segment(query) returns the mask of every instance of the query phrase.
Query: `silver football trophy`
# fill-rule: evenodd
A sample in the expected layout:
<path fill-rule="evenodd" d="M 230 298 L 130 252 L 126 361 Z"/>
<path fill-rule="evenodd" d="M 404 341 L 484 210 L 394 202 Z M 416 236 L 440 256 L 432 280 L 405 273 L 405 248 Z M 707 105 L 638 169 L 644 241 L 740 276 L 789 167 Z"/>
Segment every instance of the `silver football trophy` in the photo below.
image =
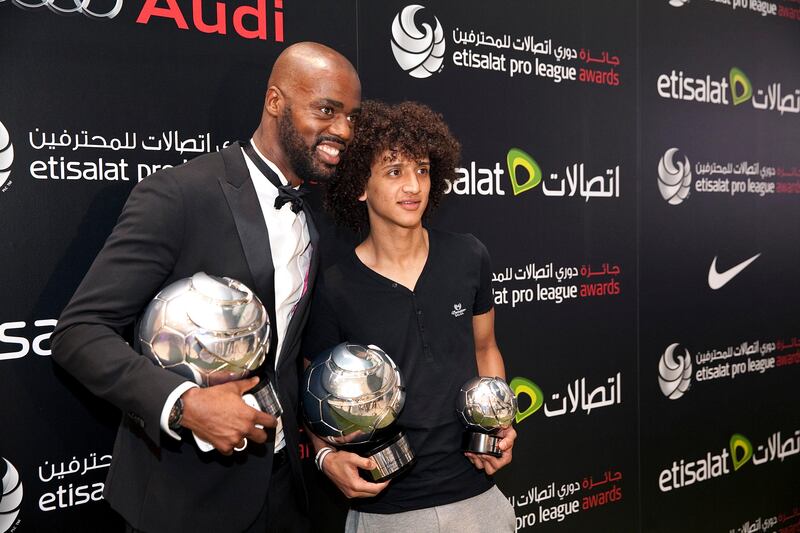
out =
<path fill-rule="evenodd" d="M 265 308 L 256 295 L 242 283 L 227 277 L 217 277 L 198 272 L 191 277 L 179 280 L 162 289 L 153 299 L 144 312 L 139 329 L 139 338 L 143 353 L 163 368 L 170 370 L 203 387 L 211 386 L 248 377 L 264 362 L 270 343 L 270 322 Z M 264 378 L 256 388 L 244 395 L 243 400 L 251 406 L 279 418 L 283 412 L 273 385 Z M 213 449 L 211 445 L 195 436 L 198 445 L 203 452 Z"/>
<path fill-rule="evenodd" d="M 503 456 L 499 446 L 501 438 L 495 435 L 499 430 L 510 426 L 517 412 L 517 400 L 513 392 L 503 379 L 496 377 L 477 377 L 469 380 L 460 388 L 456 403 L 456 410 L 467 430 L 464 435 L 463 450 L 479 454 L 485 454 L 497 457 Z"/>
<path fill-rule="evenodd" d="M 306 370 L 303 378 L 302 401 L 305 418 L 310 430 L 320 438 L 337 447 L 345 447 L 363 457 L 371 458 L 377 467 L 362 476 L 371 481 L 380 482 L 397 476 L 408 469 L 416 460 L 406 435 L 396 427 L 392 427 L 404 404 L 405 391 L 398 368 L 386 353 L 375 345 L 364 346 L 344 342 L 319 355 Z"/>

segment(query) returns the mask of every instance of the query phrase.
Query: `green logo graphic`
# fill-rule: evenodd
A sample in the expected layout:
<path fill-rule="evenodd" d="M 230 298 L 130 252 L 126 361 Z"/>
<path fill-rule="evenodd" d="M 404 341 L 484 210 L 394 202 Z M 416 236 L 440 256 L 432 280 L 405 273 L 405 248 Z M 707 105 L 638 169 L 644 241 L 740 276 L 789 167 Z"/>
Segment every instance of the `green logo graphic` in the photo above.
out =
<path fill-rule="evenodd" d="M 507 165 L 514 195 L 517 195 L 535 187 L 542 181 L 542 173 L 540 168 L 536 161 L 528 154 L 519 148 L 511 148 L 507 154 Z M 517 178 L 517 170 L 520 166 L 528 172 L 528 178 L 524 183 L 520 184 Z"/>
<path fill-rule="evenodd" d="M 748 438 L 743 435 L 736 433 L 731 436 L 730 442 L 731 457 L 735 472 L 737 470 L 749 461 L 753 455 L 753 448 L 751 443 Z"/>
<path fill-rule="evenodd" d="M 730 70 L 729 77 L 731 89 L 732 101 L 734 106 L 744 103 L 752 97 L 752 86 L 750 81 L 743 71 L 736 67 L 732 67 Z"/>
<path fill-rule="evenodd" d="M 530 406 L 523 411 L 517 413 L 515 417 L 517 424 L 526 418 L 533 414 L 542 407 L 544 399 L 542 391 L 534 382 L 522 377 L 514 377 L 510 383 L 510 387 L 519 400 L 519 395 L 524 394 L 530 398 Z"/>

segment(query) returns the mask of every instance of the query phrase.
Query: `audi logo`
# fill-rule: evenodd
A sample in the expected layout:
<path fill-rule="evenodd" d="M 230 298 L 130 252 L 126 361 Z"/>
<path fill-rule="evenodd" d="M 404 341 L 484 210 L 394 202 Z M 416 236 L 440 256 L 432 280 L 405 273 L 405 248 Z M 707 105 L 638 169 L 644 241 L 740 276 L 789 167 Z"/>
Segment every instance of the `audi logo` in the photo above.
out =
<path fill-rule="evenodd" d="M 122 8 L 124 0 L 15 0 L 11 0 L 12 5 L 25 9 L 34 9 L 45 6 L 53 12 L 62 15 L 69 15 L 79 13 L 94 19 L 111 19 L 117 16 L 120 12 Z M 6 0 L 0 0 L 1 3 Z"/>

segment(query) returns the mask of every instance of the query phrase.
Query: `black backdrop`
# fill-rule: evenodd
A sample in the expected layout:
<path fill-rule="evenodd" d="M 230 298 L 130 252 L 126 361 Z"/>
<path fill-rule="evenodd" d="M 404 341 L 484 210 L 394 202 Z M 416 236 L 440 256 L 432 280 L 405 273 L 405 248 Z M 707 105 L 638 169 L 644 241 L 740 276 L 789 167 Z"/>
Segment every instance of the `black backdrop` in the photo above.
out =
<path fill-rule="evenodd" d="M 366 98 L 424 101 L 443 114 L 463 144 L 462 179 L 454 185 L 431 224 L 479 236 L 492 252 L 498 339 L 521 406 L 513 466 L 498 474 L 498 484 L 516 508 L 517 528 L 550 531 L 796 531 L 800 518 L 800 418 L 793 380 L 799 373 L 800 161 L 800 4 L 797 0 L 501 1 L 430 1 L 419 7 L 397 1 L 219 0 L 0 0 L 0 230 L 0 476 L 0 531 L 102 531 L 121 526 L 100 495 L 113 441 L 117 412 L 93 398 L 49 362 L 49 338 L 58 316 L 108 234 L 132 186 L 162 165 L 174 165 L 249 135 L 258 123 L 269 66 L 288 44 L 309 39 L 325 43 L 347 55 L 359 69 Z M 315 484 L 318 530 L 337 530 L 343 513 L 330 485 Z M 393 52 L 392 44 L 428 25 L 432 50 L 416 60 Z M 392 21 L 403 12 L 412 23 L 393 29 Z M 729 270 L 754 257 L 741 271 Z"/>

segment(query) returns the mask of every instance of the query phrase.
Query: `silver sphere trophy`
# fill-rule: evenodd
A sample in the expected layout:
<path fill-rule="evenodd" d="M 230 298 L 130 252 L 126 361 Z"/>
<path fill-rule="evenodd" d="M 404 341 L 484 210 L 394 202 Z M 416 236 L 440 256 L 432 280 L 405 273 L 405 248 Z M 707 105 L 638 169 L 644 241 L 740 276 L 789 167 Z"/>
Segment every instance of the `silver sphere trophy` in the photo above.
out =
<path fill-rule="evenodd" d="M 139 337 L 143 353 L 160 366 L 178 374 L 202 387 L 212 386 L 248 377 L 263 364 L 269 348 L 270 324 L 266 309 L 256 295 L 242 283 L 227 277 L 216 277 L 199 272 L 188 278 L 179 280 L 162 289 L 153 299 L 145 310 L 140 324 Z M 257 387 L 243 396 L 243 400 L 251 406 L 277 417 L 282 414 L 282 408 L 272 384 L 263 378 Z M 203 452 L 213 449 L 209 443 L 194 437 Z"/>
<path fill-rule="evenodd" d="M 469 380 L 460 388 L 456 403 L 456 410 L 462 422 L 467 428 L 464 437 L 462 449 L 473 453 L 490 455 L 496 457 L 503 456 L 499 446 L 501 438 L 495 435 L 499 430 L 510 426 L 517 412 L 517 400 L 513 392 L 503 379 L 496 377 L 477 377 Z"/>
<path fill-rule="evenodd" d="M 345 447 L 363 457 L 372 458 L 377 468 L 361 475 L 370 481 L 379 482 L 398 476 L 415 463 L 414 453 L 405 434 L 396 427 L 392 427 L 404 404 L 405 392 L 398 368 L 386 353 L 375 345 L 364 346 L 347 343 L 342 343 L 316 357 L 304 374 L 301 391 L 303 410 L 309 429 L 320 438 L 337 447 Z"/>

